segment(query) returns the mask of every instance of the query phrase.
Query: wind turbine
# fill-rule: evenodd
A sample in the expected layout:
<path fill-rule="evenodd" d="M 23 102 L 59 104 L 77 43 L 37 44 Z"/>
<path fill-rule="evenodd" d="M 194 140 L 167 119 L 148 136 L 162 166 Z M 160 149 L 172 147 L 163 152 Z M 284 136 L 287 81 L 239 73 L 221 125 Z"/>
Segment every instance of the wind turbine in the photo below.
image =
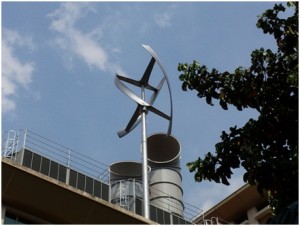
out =
<path fill-rule="evenodd" d="M 171 90 L 169 81 L 166 72 L 161 63 L 155 52 L 147 45 L 142 45 L 150 54 L 152 56 L 150 61 L 143 75 L 140 80 L 136 80 L 116 74 L 115 80 L 115 84 L 119 90 L 137 103 L 137 107 L 130 120 L 126 127 L 122 130 L 117 133 L 120 138 L 126 135 L 132 131 L 141 121 L 142 123 L 142 165 L 143 171 L 142 173 L 143 181 L 144 217 L 149 219 L 149 196 L 148 173 L 148 165 L 147 142 L 146 117 L 148 110 L 164 118 L 169 121 L 168 129 L 166 133 L 168 137 L 171 134 L 172 126 L 173 109 L 172 104 Z M 170 112 L 171 113 L 167 114 L 154 107 L 153 105 L 165 81 L 166 81 L 168 87 L 169 95 L 170 108 Z M 155 87 L 149 84 L 149 81 L 153 67 L 157 63 L 162 72 L 163 76 L 159 83 L 157 87 Z M 128 88 L 124 83 L 128 83 L 141 88 L 141 96 L 137 95 Z M 154 92 L 147 103 L 145 93 L 145 88 Z"/>

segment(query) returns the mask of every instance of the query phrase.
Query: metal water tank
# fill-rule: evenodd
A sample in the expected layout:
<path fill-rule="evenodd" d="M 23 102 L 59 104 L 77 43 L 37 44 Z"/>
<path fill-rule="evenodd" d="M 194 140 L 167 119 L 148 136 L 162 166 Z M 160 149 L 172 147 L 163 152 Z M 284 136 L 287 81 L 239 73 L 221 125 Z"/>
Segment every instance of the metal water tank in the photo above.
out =
<path fill-rule="evenodd" d="M 137 206 L 136 203 L 136 199 L 143 200 L 142 173 L 142 164 L 137 162 L 118 162 L 110 165 L 110 199 L 111 203 L 118 205 L 124 208 L 133 212 L 140 212 L 143 210 L 136 210 Z"/>
<path fill-rule="evenodd" d="M 157 206 L 157 207 L 169 212 L 183 217 L 184 206 L 183 201 L 183 191 L 181 187 L 182 178 L 180 171 L 180 144 L 176 138 L 172 136 L 168 136 L 164 133 L 157 133 L 159 134 L 154 134 L 148 137 L 147 140 L 148 160 L 151 171 L 149 175 L 150 199 L 150 204 Z"/>

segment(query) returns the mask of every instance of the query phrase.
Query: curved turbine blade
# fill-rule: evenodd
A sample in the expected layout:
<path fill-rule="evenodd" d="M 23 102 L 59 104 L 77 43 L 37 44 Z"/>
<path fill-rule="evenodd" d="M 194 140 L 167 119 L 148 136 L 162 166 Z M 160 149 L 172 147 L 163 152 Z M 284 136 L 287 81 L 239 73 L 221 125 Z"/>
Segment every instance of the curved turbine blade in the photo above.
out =
<path fill-rule="evenodd" d="M 149 85 L 149 79 L 153 68 L 156 60 L 154 59 L 156 58 L 152 57 L 140 81 L 145 87 L 146 88 L 153 91 L 157 91 L 156 90 L 153 86 Z"/>
<path fill-rule="evenodd" d="M 170 84 L 166 73 L 164 69 L 155 52 L 150 47 L 146 45 L 142 45 L 151 55 L 152 57 L 140 81 L 135 80 L 130 78 L 120 76 L 120 75 L 116 74 L 115 80 L 114 82 L 118 89 L 130 98 L 135 101 L 138 105 L 135 111 L 127 125 L 125 129 L 118 132 L 118 137 L 122 137 L 126 135 L 134 129 L 141 121 L 141 113 L 142 107 L 145 107 L 152 112 L 168 120 L 169 120 L 169 124 L 167 134 L 168 137 L 171 134 L 172 126 L 173 109 Z M 152 106 L 158 95 L 165 81 L 167 81 L 168 88 L 169 92 L 170 104 L 170 116 L 164 113 L 156 108 Z M 154 91 L 148 103 L 138 96 L 131 91 L 122 81 L 126 82 L 139 87 L 143 87 L 150 90 Z M 162 71 L 164 76 L 156 88 L 148 84 L 150 76 L 154 66 L 155 62 L 157 62 L 159 66 Z"/>
<path fill-rule="evenodd" d="M 128 134 L 129 133 L 140 123 L 141 119 L 141 107 L 142 106 L 138 105 L 135 111 L 130 120 L 125 129 L 120 131 L 117 133 L 119 137 L 120 138 Z"/>
<path fill-rule="evenodd" d="M 163 78 L 158 85 L 157 89 L 156 87 L 157 91 L 153 93 L 149 101 L 149 104 L 152 105 L 156 99 L 162 87 L 165 80 L 165 78 Z"/>
<path fill-rule="evenodd" d="M 127 86 L 123 84 L 119 78 L 124 78 L 124 77 L 117 75 L 115 78 L 114 82 L 118 89 L 130 98 L 140 105 L 145 106 L 149 106 L 149 104 L 143 100 L 131 91 Z"/>
<path fill-rule="evenodd" d="M 132 131 L 141 121 L 141 105 L 138 105 L 135 111 L 125 129 L 122 130 L 117 133 L 120 138 L 126 135 Z M 150 99 L 149 103 L 151 106 L 154 102 L 165 80 L 163 77 L 156 89 L 157 91 L 153 93 Z M 169 119 L 168 116 L 161 112 L 156 112 L 159 110 L 156 111 L 152 109 L 149 109 L 153 112 L 165 118 Z"/>
<path fill-rule="evenodd" d="M 124 77 L 120 75 L 116 74 L 116 75 L 119 79 L 120 80 L 136 86 L 141 87 L 141 85 L 140 81 L 135 80 L 127 77 Z"/>
<path fill-rule="evenodd" d="M 148 107 L 147 109 L 160 116 L 168 120 L 171 120 L 171 117 L 167 115 L 161 111 L 156 108 L 152 106 Z"/>
<path fill-rule="evenodd" d="M 168 137 L 171 133 L 172 127 L 172 125 L 173 110 L 172 97 L 170 83 L 168 79 L 167 73 L 166 72 L 162 65 L 162 64 L 159 59 L 155 52 L 154 52 L 150 46 L 146 45 L 142 45 L 151 55 L 155 59 L 162 71 L 167 82 L 168 90 L 169 90 L 170 108 L 170 115 L 171 119 L 169 121 L 169 125 L 167 135 Z"/>

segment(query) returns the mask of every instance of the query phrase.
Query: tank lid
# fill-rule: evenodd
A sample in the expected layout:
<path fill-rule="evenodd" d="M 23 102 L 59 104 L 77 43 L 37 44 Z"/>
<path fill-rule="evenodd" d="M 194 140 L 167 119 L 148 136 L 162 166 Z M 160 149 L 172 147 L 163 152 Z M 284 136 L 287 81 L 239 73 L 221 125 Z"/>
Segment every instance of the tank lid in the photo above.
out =
<path fill-rule="evenodd" d="M 109 168 L 111 174 L 114 174 L 120 176 L 133 177 L 137 177 L 142 176 L 142 164 L 138 162 L 116 162 L 118 163 L 111 164 Z M 150 167 L 148 167 L 149 169 L 150 172 Z"/>

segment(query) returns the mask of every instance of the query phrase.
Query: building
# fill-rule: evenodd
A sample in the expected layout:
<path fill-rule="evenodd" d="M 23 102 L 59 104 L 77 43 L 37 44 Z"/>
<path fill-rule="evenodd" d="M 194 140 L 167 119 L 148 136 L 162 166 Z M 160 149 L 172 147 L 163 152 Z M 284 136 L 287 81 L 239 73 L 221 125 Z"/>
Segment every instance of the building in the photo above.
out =
<path fill-rule="evenodd" d="M 67 224 L 262 224 L 266 223 L 271 214 L 266 198 L 262 197 L 256 190 L 255 186 L 245 185 L 203 214 L 200 210 L 182 201 L 182 192 L 180 187 L 181 177 L 178 172 L 179 164 L 178 160 L 179 152 L 175 142 L 171 141 L 172 147 L 171 156 L 157 155 L 150 152 L 149 159 L 156 159 L 150 164 L 153 168 L 151 173 L 150 188 L 152 200 L 150 204 L 150 219 L 143 218 L 143 204 L 139 162 L 120 162 L 108 166 L 32 132 L 26 130 L 22 133 L 13 131 L 7 133 L 2 143 L 4 147 L 2 151 L 2 224 L 12 223 Z M 160 145 L 156 147 L 158 135 L 149 139 L 150 149 L 167 148 Z M 163 166 L 167 164 L 166 173 Z"/>
<path fill-rule="evenodd" d="M 265 224 L 271 216 L 271 211 L 266 199 L 266 197 L 261 196 L 257 191 L 256 186 L 251 186 L 248 184 L 246 184 L 226 198 L 199 217 L 194 223 L 199 224 Z"/>
<path fill-rule="evenodd" d="M 9 131 L 2 142 L 4 146 L 2 150 L 2 223 L 7 224 L 11 223 L 68 224 L 191 224 L 193 218 L 199 211 L 180 200 L 180 196 L 167 194 L 162 191 L 150 187 L 153 201 L 150 205 L 150 220 L 143 217 L 143 202 L 140 192 L 141 188 L 139 179 L 139 175 L 130 175 L 124 178 L 123 176 L 116 181 L 112 176 L 116 171 L 119 176 L 118 167 L 108 170 L 108 166 L 90 158 L 30 131 L 26 130 L 22 132 Z M 129 166 L 136 168 L 131 172 L 136 172 L 137 163 L 120 162 L 117 167 Z M 182 195 L 178 185 L 171 187 L 165 187 L 171 191 L 178 191 Z M 163 181 L 154 181 L 154 185 L 164 188 Z M 157 161 L 156 171 L 161 175 L 161 163 Z M 116 167 L 115 163 L 111 166 Z"/>
<path fill-rule="evenodd" d="M 94 224 L 98 223 L 109 224 L 155 224 L 155 223 L 120 207 L 112 204 L 107 201 L 82 191 L 45 175 L 27 167 L 16 163 L 4 157 L 2 160 L 2 224 L 14 223 L 12 224 L 21 223 L 30 224 L 34 223 L 43 224 Z"/>

